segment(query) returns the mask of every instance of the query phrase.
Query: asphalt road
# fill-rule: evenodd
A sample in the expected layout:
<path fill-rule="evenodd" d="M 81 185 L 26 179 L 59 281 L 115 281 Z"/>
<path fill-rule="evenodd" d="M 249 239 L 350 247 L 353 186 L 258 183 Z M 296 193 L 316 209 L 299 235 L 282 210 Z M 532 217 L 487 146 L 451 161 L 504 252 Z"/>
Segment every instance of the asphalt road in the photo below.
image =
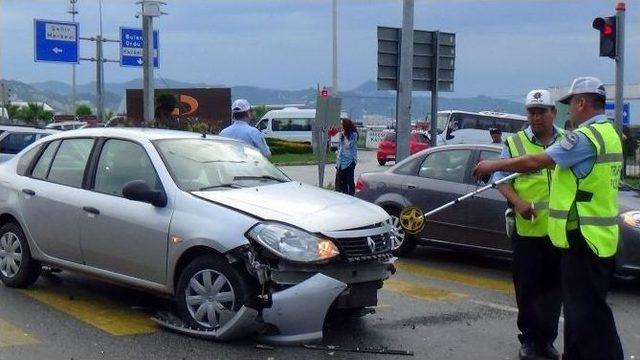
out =
<path fill-rule="evenodd" d="M 154 296 L 67 272 L 40 278 L 34 286 L 25 290 L 10 289 L 0 285 L 0 359 L 139 359 L 148 360 L 175 359 L 407 359 L 517 359 L 518 348 L 516 320 L 517 314 L 512 285 L 509 260 L 420 247 L 411 257 L 397 260 L 398 273 L 387 281 L 379 294 L 379 304 L 375 313 L 358 319 L 332 319 L 324 330 L 324 344 L 345 347 L 382 347 L 414 351 L 414 357 L 309 350 L 298 347 L 277 347 L 272 350 L 257 349 L 255 339 L 249 339 L 228 343 L 219 343 L 186 337 L 163 330 L 148 319 L 155 311 L 171 310 L 172 302 Z M 609 297 L 627 359 L 640 358 L 640 280 L 616 279 Z M 291 178 L 311 184 L 317 182 L 317 166 L 282 167 Z M 374 152 L 361 152 L 356 174 L 389 168 L 377 166 Z M 562 319 L 556 347 L 562 349 Z"/>
<path fill-rule="evenodd" d="M 390 358 L 401 359 L 410 357 L 306 350 L 302 348 L 277 347 L 272 350 L 255 349 L 256 340 L 250 339 L 225 344 L 190 338 L 160 329 L 147 318 L 156 311 L 171 309 L 171 302 L 154 296 L 98 281 L 67 272 L 42 278 L 29 290 L 17 290 L 0 286 L 0 359 L 274 359 L 351 359 Z M 398 260 L 398 274 L 385 283 L 376 313 L 359 319 L 333 320 L 325 329 L 325 344 L 346 347 L 384 347 L 414 351 L 416 359 L 516 359 L 518 349 L 515 305 L 508 260 L 450 252 L 429 248 L 419 248 L 410 258 Z M 632 359 L 640 355 L 640 280 L 616 280 L 609 299 L 616 319 L 627 359 Z M 555 345 L 562 349 L 561 335 Z"/>

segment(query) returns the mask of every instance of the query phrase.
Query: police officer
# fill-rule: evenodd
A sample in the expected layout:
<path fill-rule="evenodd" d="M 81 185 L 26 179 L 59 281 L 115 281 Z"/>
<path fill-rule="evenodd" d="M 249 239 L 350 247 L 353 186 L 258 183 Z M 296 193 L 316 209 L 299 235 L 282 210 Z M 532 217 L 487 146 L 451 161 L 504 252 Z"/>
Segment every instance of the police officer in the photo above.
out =
<path fill-rule="evenodd" d="M 498 189 L 515 211 L 515 230 L 512 234 L 513 266 L 513 278 L 518 308 L 518 327 L 521 333 L 518 337 L 522 345 L 519 354 L 519 359 L 534 359 L 539 356 L 551 359 L 559 359 L 559 354 L 552 344 L 557 337 L 558 323 L 561 306 L 561 291 L 559 274 L 560 264 L 560 252 L 552 245 L 548 235 L 548 210 L 552 169 L 543 169 L 517 178 L 511 183 L 498 184 Z M 506 139 L 501 155 L 502 159 L 542 153 L 546 148 L 559 141 L 564 133 L 553 125 L 557 110 L 548 90 L 533 90 L 527 95 L 525 104 L 529 126 Z M 492 180 L 496 181 L 508 175 L 507 173 L 497 172 Z"/>
<path fill-rule="evenodd" d="M 498 170 L 525 173 L 536 171 L 555 165 L 551 186 L 548 227 L 552 243 L 561 250 L 561 260 L 560 273 L 565 322 L 563 359 L 623 359 L 623 352 L 612 313 L 606 301 L 610 280 L 614 271 L 618 239 L 618 228 L 617 224 L 618 206 L 617 194 L 622 161 L 622 149 L 620 139 L 613 124 L 609 122 L 604 112 L 606 95 L 604 86 L 599 79 L 592 77 L 581 77 L 574 80 L 568 94 L 559 100 L 569 105 L 569 115 L 576 128 L 575 132 L 567 132 L 562 140 L 548 148 L 542 153 L 494 161 L 482 161 L 473 170 L 474 176 L 481 177 Z"/>
<path fill-rule="evenodd" d="M 222 130 L 219 135 L 243 141 L 248 144 L 256 148 L 266 157 L 270 157 L 271 153 L 262 133 L 256 128 L 250 125 L 249 122 L 251 119 L 251 106 L 246 99 L 236 99 L 232 105 L 232 115 L 233 117 L 232 124 Z"/>

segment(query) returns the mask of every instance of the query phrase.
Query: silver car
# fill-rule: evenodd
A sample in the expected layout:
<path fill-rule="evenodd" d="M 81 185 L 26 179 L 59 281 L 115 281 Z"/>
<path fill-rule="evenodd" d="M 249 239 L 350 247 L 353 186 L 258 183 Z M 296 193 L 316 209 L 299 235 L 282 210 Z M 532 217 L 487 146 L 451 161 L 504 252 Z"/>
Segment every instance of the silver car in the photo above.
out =
<path fill-rule="evenodd" d="M 149 291 L 174 297 L 179 317 L 187 327 L 223 340 L 259 331 L 271 342 L 298 343 L 321 339 L 324 318 L 329 309 L 358 311 L 377 304 L 377 291 L 394 270 L 390 249 L 394 239 L 389 216 L 382 208 L 353 197 L 292 181 L 253 148 L 235 140 L 184 132 L 149 129 L 95 128 L 75 130 L 50 136 L 30 146 L 14 158 L 0 166 L 0 280 L 8 287 L 24 287 L 36 281 L 43 264 L 81 272 Z"/>

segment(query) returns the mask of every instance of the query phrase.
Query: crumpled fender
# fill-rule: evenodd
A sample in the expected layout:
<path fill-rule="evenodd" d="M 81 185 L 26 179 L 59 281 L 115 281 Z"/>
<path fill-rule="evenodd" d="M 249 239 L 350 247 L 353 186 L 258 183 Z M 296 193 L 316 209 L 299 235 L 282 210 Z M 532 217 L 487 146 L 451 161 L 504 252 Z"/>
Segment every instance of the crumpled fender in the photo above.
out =
<path fill-rule="evenodd" d="M 324 320 L 329 308 L 334 301 L 346 288 L 347 284 L 322 274 L 318 273 L 303 282 L 279 292 L 272 294 L 272 306 L 262 310 L 262 320 L 266 323 L 273 325 L 280 331 L 277 335 L 266 335 L 259 337 L 263 342 L 282 345 L 291 345 L 304 344 L 322 341 Z"/>

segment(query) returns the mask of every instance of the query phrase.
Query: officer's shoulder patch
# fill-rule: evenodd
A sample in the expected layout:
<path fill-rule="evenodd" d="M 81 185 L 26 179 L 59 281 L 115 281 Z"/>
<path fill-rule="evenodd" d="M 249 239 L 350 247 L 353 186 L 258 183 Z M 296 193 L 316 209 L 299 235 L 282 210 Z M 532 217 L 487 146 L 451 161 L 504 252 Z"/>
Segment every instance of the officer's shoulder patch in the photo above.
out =
<path fill-rule="evenodd" d="M 571 150 L 579 141 L 579 135 L 572 131 L 568 131 L 566 132 L 565 132 L 564 136 L 560 142 L 560 146 L 565 150 Z"/>

